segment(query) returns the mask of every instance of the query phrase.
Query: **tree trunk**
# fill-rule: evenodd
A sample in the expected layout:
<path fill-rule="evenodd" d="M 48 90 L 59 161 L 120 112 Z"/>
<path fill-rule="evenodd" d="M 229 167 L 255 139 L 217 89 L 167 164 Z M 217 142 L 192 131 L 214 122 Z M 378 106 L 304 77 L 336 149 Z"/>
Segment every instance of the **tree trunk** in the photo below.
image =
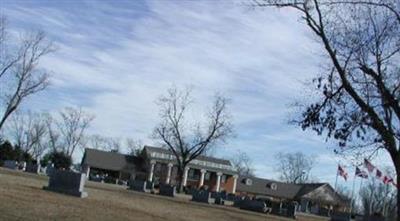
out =
<path fill-rule="evenodd" d="M 182 193 L 183 191 L 183 182 L 184 168 L 182 168 L 178 166 L 178 186 L 177 191 L 178 193 Z"/>

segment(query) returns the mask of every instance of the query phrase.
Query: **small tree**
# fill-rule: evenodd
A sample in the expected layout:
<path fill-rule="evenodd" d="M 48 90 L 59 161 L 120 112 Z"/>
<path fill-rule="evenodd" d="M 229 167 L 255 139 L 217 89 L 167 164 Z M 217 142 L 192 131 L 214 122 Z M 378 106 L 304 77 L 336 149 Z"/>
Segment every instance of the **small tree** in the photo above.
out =
<path fill-rule="evenodd" d="M 68 107 L 59 112 L 61 119 L 56 122 L 58 133 L 56 131 L 53 135 L 58 138 L 54 141 L 58 141 L 60 138 L 61 146 L 56 146 L 62 150 L 59 152 L 62 152 L 71 157 L 77 148 L 84 148 L 87 140 L 85 136 L 86 130 L 89 128 L 90 124 L 95 117 L 83 111 L 81 108 L 77 109 Z"/>
<path fill-rule="evenodd" d="M 8 133 L 13 139 L 15 146 L 18 146 L 23 152 L 30 153 L 34 159 L 39 159 L 47 149 L 48 146 L 44 143 L 47 135 L 47 130 L 44 116 L 41 114 L 29 112 L 21 112 L 17 111 L 11 118 L 10 124 L 7 128 Z"/>
<path fill-rule="evenodd" d="M 307 156 L 300 152 L 292 153 L 284 153 L 280 152 L 275 156 L 277 163 L 276 169 L 280 174 L 280 179 L 285 182 L 290 183 L 306 183 L 310 181 L 310 172 L 314 165 L 315 161 L 313 157 Z"/>
<path fill-rule="evenodd" d="M 218 143 L 223 142 L 232 132 L 232 127 L 229 116 L 227 112 L 227 99 L 221 96 L 216 96 L 210 111 L 206 116 L 207 122 L 203 125 L 199 122 L 190 124 L 185 117 L 190 106 L 191 102 L 190 90 L 180 91 L 176 88 L 170 88 L 165 96 L 161 96 L 158 102 L 160 109 L 160 113 L 161 121 L 154 130 L 153 137 L 159 141 L 174 154 L 178 165 L 179 191 L 183 190 L 182 183 L 185 169 L 188 164 L 209 149 L 215 147 Z"/>

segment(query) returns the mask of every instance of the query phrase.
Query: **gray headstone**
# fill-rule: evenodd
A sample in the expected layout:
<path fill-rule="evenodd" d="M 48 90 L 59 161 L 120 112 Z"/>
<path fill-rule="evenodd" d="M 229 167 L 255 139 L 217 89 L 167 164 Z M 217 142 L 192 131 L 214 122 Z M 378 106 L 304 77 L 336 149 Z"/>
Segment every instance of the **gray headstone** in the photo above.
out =
<path fill-rule="evenodd" d="M 266 212 L 267 210 L 265 203 L 263 201 L 251 200 L 243 200 L 240 204 L 240 209 L 249 210 L 259 212 Z"/>
<path fill-rule="evenodd" d="M 171 185 L 164 184 L 160 184 L 159 189 L 159 193 L 160 195 L 174 197 L 176 193 L 176 187 Z"/>
<path fill-rule="evenodd" d="M 129 184 L 129 189 L 131 190 L 143 192 L 146 192 L 146 181 L 138 180 L 131 180 Z"/>
<path fill-rule="evenodd" d="M 209 191 L 203 190 L 194 190 L 192 194 L 192 201 L 205 203 L 209 203 L 209 201 L 211 193 Z"/>
<path fill-rule="evenodd" d="M 4 167 L 10 169 L 14 169 L 12 170 L 18 169 L 18 165 L 17 161 L 7 160 L 5 161 L 4 162 Z"/>
<path fill-rule="evenodd" d="M 331 215 L 331 221 L 349 221 L 351 220 L 351 216 L 350 213 L 346 212 L 339 212 L 337 211 L 332 214 Z"/>
<path fill-rule="evenodd" d="M 46 175 L 51 176 L 56 170 L 56 169 L 52 163 L 51 165 L 47 165 L 46 168 Z"/>
<path fill-rule="evenodd" d="M 146 189 L 152 191 L 150 190 L 154 190 L 154 182 L 152 182 L 146 181 Z"/>
<path fill-rule="evenodd" d="M 26 172 L 34 173 L 38 173 L 38 164 L 36 164 L 28 163 L 26 167 L 26 171 L 25 169 Z"/>
<path fill-rule="evenodd" d="M 77 173 L 69 171 L 65 171 L 57 170 L 52 173 L 50 177 L 48 186 L 43 188 L 47 190 L 53 191 L 70 195 L 77 196 L 83 198 L 88 196 L 88 195 L 84 190 L 84 186 L 86 179 L 85 174 L 83 173 Z"/>
<path fill-rule="evenodd" d="M 224 205 L 225 203 L 225 199 L 224 201 L 223 197 L 218 196 L 214 198 L 216 199 L 215 200 L 214 203 L 218 205 Z"/>

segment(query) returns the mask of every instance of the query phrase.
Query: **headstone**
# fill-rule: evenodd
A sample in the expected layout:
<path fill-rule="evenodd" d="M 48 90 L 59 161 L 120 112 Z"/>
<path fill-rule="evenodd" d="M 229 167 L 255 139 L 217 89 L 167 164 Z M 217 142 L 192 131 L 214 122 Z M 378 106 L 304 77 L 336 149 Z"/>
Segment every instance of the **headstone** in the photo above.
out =
<path fill-rule="evenodd" d="M 160 184 L 159 189 L 159 193 L 160 195 L 174 197 L 176 193 L 176 186 L 169 185 L 165 184 Z"/>
<path fill-rule="evenodd" d="M 263 201 L 253 200 L 244 200 L 244 201 L 240 203 L 240 209 L 249 210 L 259 212 L 263 212 L 263 213 L 267 211 L 267 209 L 265 203 Z"/>
<path fill-rule="evenodd" d="M 225 204 L 225 200 L 221 197 L 217 196 L 215 199 L 214 203 L 218 205 L 224 205 Z"/>
<path fill-rule="evenodd" d="M 26 172 L 35 173 L 39 174 L 40 172 L 40 164 L 38 164 L 28 163 L 26 166 L 26 170 L 25 170 Z"/>
<path fill-rule="evenodd" d="M 331 221 L 349 221 L 351 220 L 351 216 L 350 213 L 346 212 L 339 212 L 337 211 L 332 214 L 331 215 Z"/>
<path fill-rule="evenodd" d="M 14 169 L 12 170 L 18 169 L 18 165 L 17 161 L 7 160 L 5 161 L 4 162 L 4 167 L 10 169 Z"/>
<path fill-rule="evenodd" d="M 46 174 L 47 176 L 51 176 L 56 170 L 56 167 L 55 169 L 54 164 L 50 164 L 52 165 L 47 165 L 46 168 Z"/>
<path fill-rule="evenodd" d="M 209 191 L 203 190 L 194 190 L 192 194 L 192 201 L 205 203 L 209 203 L 209 201 L 211 193 Z"/>
<path fill-rule="evenodd" d="M 129 189 L 131 190 L 143 192 L 146 192 L 146 181 L 138 180 L 131 180 L 129 184 Z"/>
<path fill-rule="evenodd" d="M 154 190 L 154 182 L 147 181 L 146 184 L 146 189 L 152 191 L 150 190 Z"/>
<path fill-rule="evenodd" d="M 43 189 L 53 191 L 70 195 L 77 196 L 83 198 L 88 196 L 88 194 L 84 191 L 84 187 L 86 179 L 85 174 L 81 173 L 77 173 L 69 171 L 55 170 L 51 175 L 49 181 L 49 183 L 47 187 L 43 187 Z"/>

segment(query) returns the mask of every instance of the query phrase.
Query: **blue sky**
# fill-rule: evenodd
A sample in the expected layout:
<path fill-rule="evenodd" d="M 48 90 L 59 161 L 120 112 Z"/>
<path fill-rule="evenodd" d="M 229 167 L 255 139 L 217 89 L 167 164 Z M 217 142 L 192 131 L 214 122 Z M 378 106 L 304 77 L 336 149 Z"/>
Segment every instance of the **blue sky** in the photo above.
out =
<path fill-rule="evenodd" d="M 2 0 L 1 11 L 7 16 L 13 32 L 35 29 L 43 29 L 59 50 L 42 60 L 41 66 L 52 72 L 52 85 L 47 91 L 36 96 L 26 104 L 25 108 L 54 112 L 66 106 L 80 106 L 97 116 L 89 132 L 110 136 L 139 138 L 147 144 L 158 144 L 149 137 L 158 120 L 158 112 L 155 100 L 172 85 L 180 87 L 192 86 L 197 104 L 207 104 L 215 92 L 220 92 L 231 99 L 230 111 L 233 115 L 236 137 L 215 151 L 216 156 L 228 158 L 238 150 L 245 152 L 253 159 L 257 175 L 268 178 L 277 178 L 274 168 L 274 156 L 278 151 L 289 152 L 301 151 L 316 158 L 317 164 L 311 175 L 322 181 L 334 182 L 338 159 L 333 153 L 334 144 L 325 142 L 324 138 L 286 123 L 291 115 L 290 103 L 313 95 L 308 91 L 310 79 L 321 71 L 321 48 L 295 12 L 287 9 L 254 9 L 237 0 L 173 1 L 162 0 L 154 1 L 128 1 L 124 0 L 108 1 L 80 1 L 74 0 L 54 1 Z M 199 105 L 194 108 L 199 114 L 205 106 Z M 382 157 L 375 161 L 385 165 L 391 165 L 382 162 Z"/>

